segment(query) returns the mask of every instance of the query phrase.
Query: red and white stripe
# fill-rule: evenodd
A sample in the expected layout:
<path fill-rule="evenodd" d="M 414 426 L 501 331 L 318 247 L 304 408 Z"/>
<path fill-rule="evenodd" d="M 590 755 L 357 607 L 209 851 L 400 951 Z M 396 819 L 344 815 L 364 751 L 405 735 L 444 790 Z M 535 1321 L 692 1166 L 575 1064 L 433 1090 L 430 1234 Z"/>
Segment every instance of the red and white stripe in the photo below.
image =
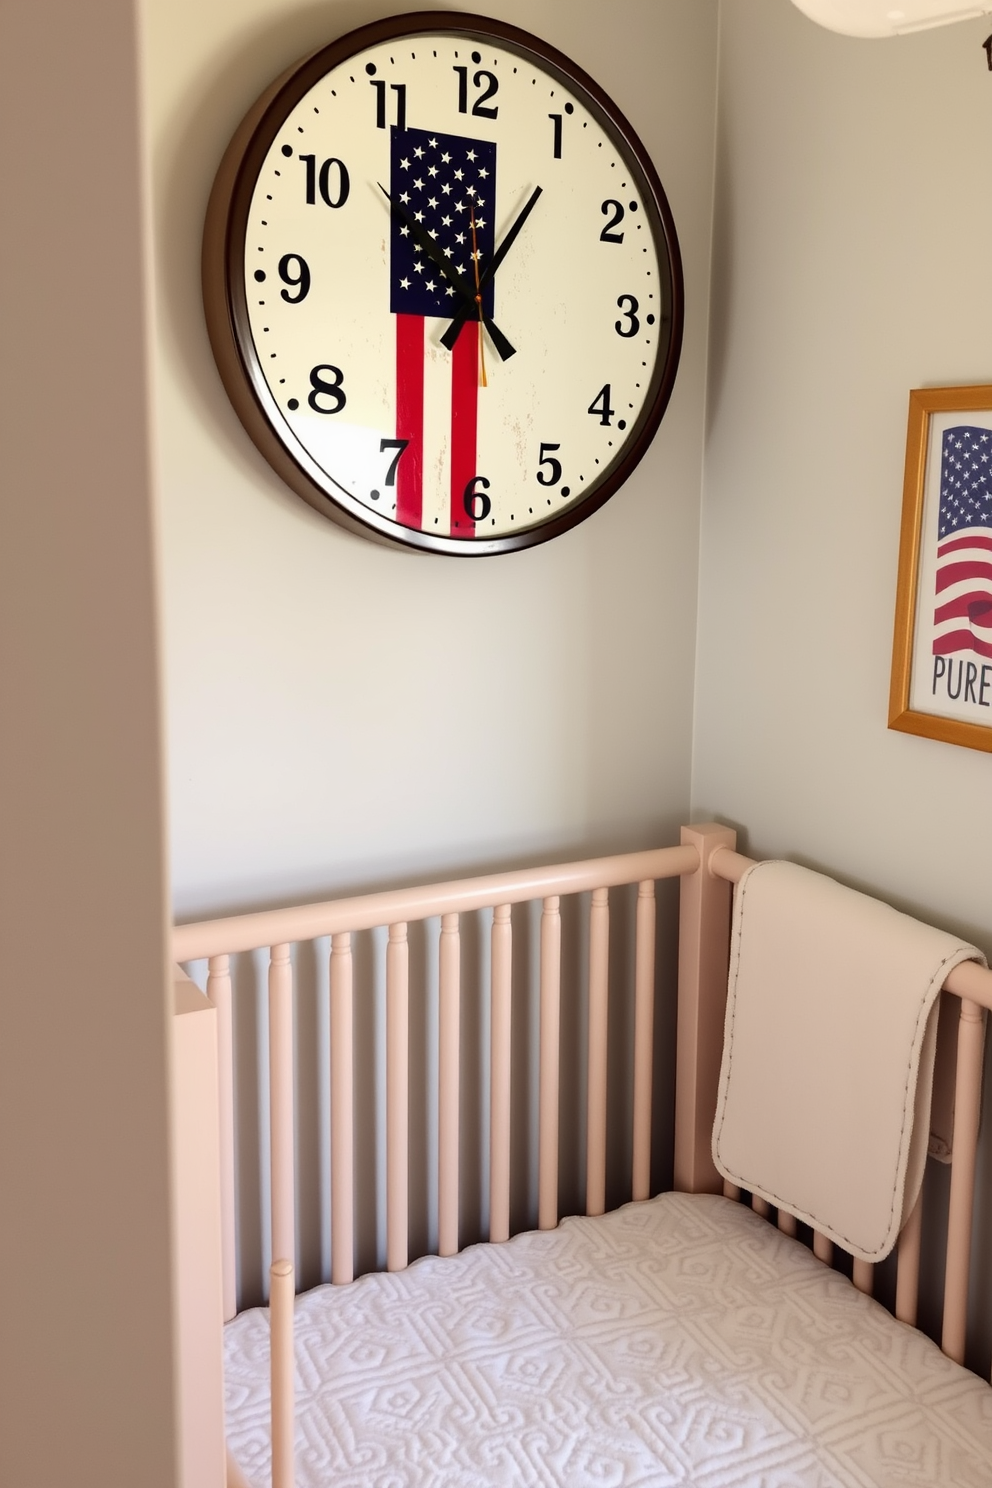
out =
<path fill-rule="evenodd" d="M 986 527 L 977 527 L 958 533 L 939 544 L 937 552 L 936 592 L 937 602 L 934 615 L 933 655 L 944 655 L 967 650 L 992 658 L 992 532 Z"/>
<path fill-rule="evenodd" d="M 396 313 L 396 438 L 410 441 L 397 467 L 397 521 L 410 528 L 441 531 L 425 510 L 424 485 L 426 472 L 435 467 L 438 458 L 447 468 L 446 536 L 473 537 L 476 525 L 465 510 L 464 489 L 477 473 L 478 395 L 479 379 L 479 325 L 473 321 L 466 322 L 451 353 L 439 352 L 445 363 L 450 362 L 450 417 L 439 441 L 431 438 L 425 426 L 425 368 L 428 351 L 424 317 Z"/>

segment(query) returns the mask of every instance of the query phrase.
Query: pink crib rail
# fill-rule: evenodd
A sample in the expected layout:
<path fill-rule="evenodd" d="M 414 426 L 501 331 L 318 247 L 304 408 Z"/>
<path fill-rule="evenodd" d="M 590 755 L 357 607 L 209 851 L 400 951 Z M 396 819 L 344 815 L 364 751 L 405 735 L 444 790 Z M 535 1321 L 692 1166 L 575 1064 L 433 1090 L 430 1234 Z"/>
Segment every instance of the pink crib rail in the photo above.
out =
<path fill-rule="evenodd" d="M 509 1235 L 510 1189 L 511 906 L 540 900 L 538 1215 L 540 1228 L 553 1228 L 558 1221 L 559 1047 L 562 896 L 590 892 L 589 1003 L 586 1211 L 601 1214 L 606 1202 L 608 956 L 610 926 L 609 889 L 637 883 L 634 977 L 633 1197 L 646 1198 L 649 1192 L 655 961 L 655 881 L 699 872 L 700 851 L 688 842 L 681 846 L 382 893 L 177 927 L 172 952 L 179 963 L 208 958 L 207 992 L 218 1010 L 224 1306 L 225 1319 L 236 1312 L 236 1266 L 231 955 L 269 946 L 269 1008 L 272 1266 L 270 1276 L 274 1488 L 291 1488 L 293 1480 L 293 1314 L 295 1225 L 293 1097 L 292 942 L 330 937 L 332 1283 L 346 1283 L 354 1277 L 353 934 L 388 926 L 386 966 L 387 1267 L 401 1270 L 408 1262 L 408 1062 L 409 1052 L 408 923 L 440 916 L 439 972 L 438 1183 L 439 1250 L 443 1256 L 458 1250 L 460 915 L 491 908 L 490 1240 L 503 1242 Z M 228 1482 L 237 1485 L 238 1470 L 232 1462 Z"/>
<path fill-rule="evenodd" d="M 172 952 L 179 963 L 209 958 L 207 991 L 218 1013 L 224 1318 L 236 1312 L 236 1267 L 231 954 L 270 947 L 269 1008 L 272 1266 L 270 1276 L 274 1488 L 293 1488 L 293 1309 L 296 1238 L 294 1176 L 292 943 L 330 936 L 330 990 L 332 1282 L 345 1283 L 354 1277 L 353 934 L 388 926 L 386 965 L 387 1267 L 401 1270 L 408 1261 L 408 923 L 439 916 L 438 1185 L 439 1250 L 444 1256 L 458 1250 L 460 915 L 491 909 L 490 1148 L 490 1241 L 509 1238 L 512 905 L 540 899 L 538 1214 L 540 1228 L 553 1228 L 558 1219 L 559 1025 L 561 990 L 561 896 L 590 892 L 586 1210 L 603 1213 L 606 1187 L 608 958 L 610 929 L 609 888 L 638 884 L 635 928 L 632 1195 L 637 1200 L 649 1197 L 655 959 L 655 881 L 681 876 L 674 1186 L 688 1192 L 721 1191 L 710 1153 L 726 1001 L 731 889 L 752 861 L 736 852 L 733 830 L 712 824 L 683 828 L 681 846 L 363 896 L 176 927 Z M 969 962 L 954 969 L 944 989 L 960 998 L 955 1124 L 942 1344 L 951 1358 L 963 1359 L 985 1011 L 992 1008 L 992 974 Z M 900 1239 L 896 1313 L 915 1323 L 919 1272 L 920 1205 Z M 872 1291 L 872 1267 L 857 1263 L 853 1279 L 862 1291 Z M 824 1262 L 832 1260 L 831 1242 L 816 1234 L 813 1248 Z M 779 1213 L 778 1228 L 794 1235 L 795 1219 Z M 240 1488 L 241 1476 L 232 1460 L 227 1483 Z"/>
<path fill-rule="evenodd" d="M 392 1271 L 407 1265 L 408 922 L 440 916 L 439 1230 L 442 1255 L 458 1249 L 458 1143 L 459 915 L 492 907 L 491 1240 L 506 1239 L 509 1227 L 509 1009 L 512 905 L 541 899 L 539 1162 L 539 1225 L 546 1229 L 557 1224 L 558 1102 L 558 1045 L 560 989 L 560 897 L 592 891 L 590 986 L 593 1032 L 590 1042 L 587 1201 L 597 1213 L 605 1204 L 606 1062 L 605 1017 L 610 888 L 638 882 L 635 1014 L 635 1047 L 643 1051 L 635 1063 L 634 1195 L 647 1197 L 651 1114 L 650 1079 L 654 976 L 654 882 L 695 870 L 700 856 L 690 845 L 438 884 L 176 927 L 172 937 L 176 961 L 209 958 L 207 993 L 217 1006 L 222 1057 L 221 1112 L 225 1317 L 235 1315 L 234 1145 L 230 954 L 270 946 L 269 999 L 273 1258 L 291 1260 L 295 1253 L 295 1199 L 293 1183 L 292 942 L 330 936 L 332 1103 L 332 1281 L 345 1282 L 353 1278 L 352 934 L 388 925 L 387 974 L 387 1265 Z"/>

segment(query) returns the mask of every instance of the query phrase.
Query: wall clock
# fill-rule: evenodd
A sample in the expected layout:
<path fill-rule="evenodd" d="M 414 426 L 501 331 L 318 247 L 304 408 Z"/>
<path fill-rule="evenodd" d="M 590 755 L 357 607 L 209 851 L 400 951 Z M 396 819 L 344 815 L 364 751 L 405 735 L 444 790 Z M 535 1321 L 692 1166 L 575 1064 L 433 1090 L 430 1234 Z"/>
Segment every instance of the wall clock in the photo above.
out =
<path fill-rule="evenodd" d="M 635 468 L 659 425 L 674 383 L 681 343 L 683 306 L 681 263 L 671 212 L 656 172 L 630 125 L 597 85 L 566 57 L 525 32 L 487 17 L 424 11 L 364 26 L 304 60 L 275 81 L 244 119 L 222 162 L 208 209 L 203 252 L 204 301 L 211 342 L 226 389 L 252 440 L 287 484 L 322 513 L 367 536 L 449 555 L 486 555 L 524 548 L 560 534 L 599 508 Z"/>

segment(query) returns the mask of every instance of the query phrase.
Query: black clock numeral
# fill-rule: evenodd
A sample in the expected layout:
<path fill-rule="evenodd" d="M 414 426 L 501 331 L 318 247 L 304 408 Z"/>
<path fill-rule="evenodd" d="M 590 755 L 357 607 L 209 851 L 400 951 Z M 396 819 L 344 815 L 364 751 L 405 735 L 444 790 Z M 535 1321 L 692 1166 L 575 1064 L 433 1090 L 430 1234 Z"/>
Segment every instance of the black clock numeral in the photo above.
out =
<path fill-rule="evenodd" d="M 327 415 L 339 413 L 345 406 L 347 401 L 343 386 L 344 375 L 340 368 L 326 363 L 313 368 L 310 373 L 311 390 L 307 400 L 310 407 L 316 412 Z M 333 406 L 325 407 L 318 402 L 318 398 L 327 398 L 332 400 Z M 330 380 L 321 375 L 326 373 L 332 375 Z"/>
<path fill-rule="evenodd" d="M 587 411 L 591 415 L 599 417 L 600 423 L 605 426 L 609 426 L 615 411 L 610 405 L 611 385 L 607 383 L 596 396 Z"/>
<path fill-rule="evenodd" d="M 389 466 L 384 482 L 385 487 L 393 487 L 395 483 L 396 470 L 400 459 L 410 442 L 408 439 L 399 439 L 381 438 L 380 443 L 380 453 L 384 453 L 388 449 L 397 451 Z"/>
<path fill-rule="evenodd" d="M 298 158 L 306 164 L 306 204 L 316 204 L 318 185 L 321 198 L 328 207 L 336 209 L 344 205 L 350 193 L 350 176 L 344 162 L 334 157 L 325 160 L 317 171 L 315 154 L 301 154 Z M 332 196 L 331 185 L 331 173 L 333 167 L 337 167 L 336 194 Z"/>
<path fill-rule="evenodd" d="M 287 288 L 279 292 L 284 301 L 291 304 L 298 304 L 306 298 L 311 286 L 311 276 L 309 267 L 305 259 L 298 254 L 290 253 L 285 255 L 279 260 L 278 273 L 284 284 L 298 289 L 298 293 L 292 295 Z M 298 265 L 298 271 L 294 274 L 292 265 Z"/>
<path fill-rule="evenodd" d="M 561 449 L 560 443 L 548 443 L 542 442 L 540 446 L 539 461 L 539 467 L 536 473 L 536 480 L 543 486 L 550 487 L 558 484 L 562 476 L 562 463 L 550 453 Z M 541 467 L 548 467 L 546 473 Z"/>
<path fill-rule="evenodd" d="M 478 491 L 475 487 L 480 486 L 488 490 L 491 484 L 489 480 L 482 476 L 475 476 L 467 483 L 463 495 L 463 505 L 468 517 L 475 522 L 482 522 L 489 516 L 492 504 L 490 498 L 486 495 L 484 490 Z"/>
<path fill-rule="evenodd" d="M 640 328 L 640 321 L 637 315 L 639 304 L 637 299 L 633 295 L 625 294 L 618 297 L 617 306 L 622 312 L 624 319 L 615 322 L 615 329 L 618 335 L 626 339 L 636 336 Z M 626 329 L 623 321 L 627 322 Z"/>
<path fill-rule="evenodd" d="M 384 80 L 372 79 L 370 84 L 376 91 L 376 128 L 383 129 L 387 128 L 387 85 Z M 396 126 L 402 133 L 406 128 L 406 84 L 392 84 L 388 87 L 396 94 Z"/>
<path fill-rule="evenodd" d="M 484 106 L 487 100 L 495 96 L 498 89 L 498 80 L 494 74 L 485 70 L 475 72 L 472 82 L 474 87 L 479 88 L 483 87 L 483 80 L 488 80 L 485 89 L 475 100 L 470 111 L 474 116 L 496 119 L 498 115 L 498 106 L 492 108 Z M 468 112 L 468 67 L 455 65 L 453 69 L 458 76 L 458 111 L 463 114 Z"/>
<path fill-rule="evenodd" d="M 498 81 L 495 75 L 487 71 L 480 71 L 475 74 L 473 81 L 475 86 L 480 86 L 483 78 L 488 80 L 488 85 L 485 90 L 473 104 L 472 115 L 496 119 L 498 115 L 498 107 L 487 108 L 483 106 L 487 100 L 496 94 L 498 87 Z"/>
<path fill-rule="evenodd" d="M 562 153 L 562 114 L 553 113 L 548 115 L 549 119 L 553 122 L 553 159 L 561 159 Z"/>
<path fill-rule="evenodd" d="M 600 234 L 600 241 L 619 244 L 623 242 L 624 234 L 612 231 L 623 221 L 625 213 L 624 208 L 621 203 L 613 199 L 608 199 L 602 203 L 601 209 L 602 215 L 609 215 L 612 210 L 612 215 Z"/>

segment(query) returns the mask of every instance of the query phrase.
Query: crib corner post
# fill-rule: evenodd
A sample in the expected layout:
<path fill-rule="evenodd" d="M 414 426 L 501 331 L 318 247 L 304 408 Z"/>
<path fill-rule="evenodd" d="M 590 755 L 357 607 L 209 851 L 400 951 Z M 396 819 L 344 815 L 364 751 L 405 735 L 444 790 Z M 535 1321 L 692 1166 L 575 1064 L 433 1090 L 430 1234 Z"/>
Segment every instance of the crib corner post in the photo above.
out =
<path fill-rule="evenodd" d="M 681 878 L 675 1122 L 674 1189 L 685 1192 L 722 1192 L 722 1183 L 711 1157 L 711 1135 L 715 1112 L 721 1059 L 729 961 L 729 940 L 732 893 L 730 884 L 710 872 L 710 860 L 717 849 L 737 847 L 735 830 L 713 823 L 682 827 L 681 844 L 695 847 L 699 854 L 699 868 Z"/>

